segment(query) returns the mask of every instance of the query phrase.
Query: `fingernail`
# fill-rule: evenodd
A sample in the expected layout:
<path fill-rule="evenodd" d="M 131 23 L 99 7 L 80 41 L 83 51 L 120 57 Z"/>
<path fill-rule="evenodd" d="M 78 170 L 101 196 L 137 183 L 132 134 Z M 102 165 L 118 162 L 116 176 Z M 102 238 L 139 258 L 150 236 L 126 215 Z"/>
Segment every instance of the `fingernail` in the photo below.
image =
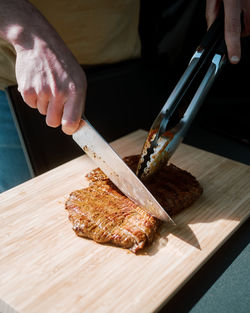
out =
<path fill-rule="evenodd" d="M 240 59 L 238 56 L 232 56 L 230 60 L 231 60 L 232 63 L 238 63 Z"/>

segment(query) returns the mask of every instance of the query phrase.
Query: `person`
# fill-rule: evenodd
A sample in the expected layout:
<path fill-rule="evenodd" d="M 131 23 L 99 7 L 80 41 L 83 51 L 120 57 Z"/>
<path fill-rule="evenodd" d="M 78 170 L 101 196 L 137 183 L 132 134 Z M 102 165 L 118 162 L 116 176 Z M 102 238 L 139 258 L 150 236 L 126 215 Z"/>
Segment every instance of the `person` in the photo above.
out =
<path fill-rule="evenodd" d="M 10 65 L 15 65 L 15 76 L 5 71 L 7 83 L 8 75 L 12 76 L 8 81 L 12 82 L 16 79 L 18 89 L 26 103 L 33 108 L 37 108 L 40 113 L 46 116 L 47 126 L 56 127 L 61 125 L 63 133 L 72 134 L 78 129 L 81 117 L 84 111 L 87 86 L 86 75 L 78 63 L 91 64 L 95 58 L 96 63 L 114 62 L 128 58 L 135 58 L 140 56 L 140 41 L 138 32 L 139 8 L 139 0 L 105 0 L 77 1 L 68 3 L 67 1 L 53 1 L 49 3 L 45 1 L 7 0 L 0 0 L 0 36 L 2 40 L 2 53 L 8 49 L 16 59 L 7 59 Z M 218 13 L 221 2 L 224 6 L 225 18 L 225 39 L 230 62 L 234 64 L 239 63 L 241 56 L 240 36 L 250 35 L 250 0 L 206 0 L 206 17 L 208 27 L 212 24 Z M 99 56 L 95 50 L 90 49 L 92 39 L 97 44 L 104 39 L 97 37 L 106 36 L 103 46 L 99 46 Z M 75 44 L 70 45 L 78 36 L 82 41 L 82 47 L 76 51 L 71 51 Z M 66 22 L 76 18 L 83 29 L 69 27 L 74 25 Z M 86 48 L 94 58 L 89 61 L 87 54 L 77 57 L 79 50 L 84 54 Z M 89 31 L 89 36 L 80 38 L 84 28 Z M 43 11 L 50 17 L 51 22 L 55 23 L 55 28 L 51 25 Z M 106 49 L 111 54 L 106 57 L 98 59 L 100 55 L 105 56 Z M 241 13 L 243 13 L 244 23 L 243 30 L 241 24 Z M 110 14 L 106 20 L 101 17 L 106 14 Z M 6 48 L 6 41 L 11 47 Z M 96 39 L 92 34 L 97 32 Z M 71 8 L 74 12 L 71 18 Z M 67 37 L 65 42 L 61 37 Z M 61 25 L 56 23 L 61 20 Z M 64 11 L 64 15 L 60 14 Z"/>
<path fill-rule="evenodd" d="M 138 32 L 134 31 L 138 28 L 139 10 L 139 0 L 76 0 L 72 1 L 64 0 L 33 0 L 29 1 L 21 0 L 0 0 L 0 90 L 0 134 L 0 192 L 7 190 L 46 170 L 67 161 L 71 158 L 76 157 L 73 145 L 66 145 L 72 140 L 59 129 L 53 129 L 42 122 L 46 119 L 48 124 L 53 127 L 60 126 L 62 117 L 65 121 L 62 126 L 64 133 L 71 134 L 77 127 L 77 121 L 84 109 L 87 83 L 81 64 L 91 67 L 93 65 L 115 63 L 127 59 L 139 58 L 140 52 L 140 42 Z M 16 97 L 20 99 L 16 85 L 28 105 L 37 109 L 41 114 L 41 129 L 33 128 L 37 115 L 35 111 L 33 121 L 25 120 L 32 136 L 35 132 L 38 143 L 41 163 L 37 166 L 26 149 L 34 150 L 29 141 L 25 141 L 19 122 L 14 123 L 13 117 L 17 119 L 17 113 L 13 115 L 14 105 L 23 105 L 21 100 L 11 104 L 9 91 L 14 89 Z M 43 143 L 55 140 L 52 149 L 49 143 L 43 151 Z M 64 156 L 60 153 L 65 148 Z M 54 150 L 55 154 L 49 159 Z"/>
<path fill-rule="evenodd" d="M 38 110 L 45 118 L 48 125 L 52 127 L 62 127 L 64 134 L 71 134 L 78 128 L 80 119 L 85 109 L 85 102 L 87 86 L 86 75 L 79 64 L 88 66 L 114 63 L 130 59 L 136 59 L 141 57 L 141 43 L 138 28 L 139 23 L 140 5 L 144 8 L 145 3 L 138 0 L 76 0 L 72 2 L 66 0 L 44 1 L 34 0 L 0 0 L 0 89 L 4 89 L 8 86 L 17 85 L 24 100 L 29 106 Z M 206 15 L 208 28 L 218 13 L 219 7 L 223 2 L 225 10 L 225 34 L 230 61 L 235 64 L 240 61 L 240 36 L 249 34 L 249 0 L 193 0 L 187 6 L 184 0 L 179 0 L 177 7 L 185 7 L 186 12 L 177 11 L 182 15 L 178 22 L 178 43 L 170 33 L 164 39 L 164 50 L 168 44 L 170 51 L 175 44 L 181 53 L 181 43 L 190 19 L 194 15 L 195 7 L 206 4 Z M 12 136 L 16 131 L 14 123 L 10 123 L 11 117 L 5 97 L 0 93 L 0 115 L 1 119 L 0 128 L 1 137 L 0 148 L 0 192 L 10 188 L 28 179 L 29 174 L 18 138 Z M 177 1 L 166 1 L 166 7 L 176 6 Z M 244 19 L 244 29 L 241 29 L 240 18 L 242 12 Z M 101 126 L 103 117 L 98 115 L 98 122 Z M 39 133 L 38 138 L 43 137 L 43 133 Z M 86 107 L 88 111 L 89 102 Z M 10 128 L 13 130 L 10 135 Z"/>

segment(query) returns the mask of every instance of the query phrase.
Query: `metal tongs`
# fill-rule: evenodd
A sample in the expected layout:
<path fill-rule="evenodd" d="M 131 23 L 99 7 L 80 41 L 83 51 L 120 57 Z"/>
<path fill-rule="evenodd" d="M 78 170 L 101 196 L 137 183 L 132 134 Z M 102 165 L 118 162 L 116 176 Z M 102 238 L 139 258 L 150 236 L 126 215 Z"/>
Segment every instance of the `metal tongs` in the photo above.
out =
<path fill-rule="evenodd" d="M 167 164 L 167 163 L 183 139 L 202 103 L 217 76 L 227 61 L 226 50 L 224 39 L 224 20 L 221 13 L 211 26 L 203 38 L 192 57 L 187 68 L 152 125 L 142 151 L 137 170 L 137 175 L 140 179 L 144 180 L 149 177 L 160 168 L 162 164 Z"/>

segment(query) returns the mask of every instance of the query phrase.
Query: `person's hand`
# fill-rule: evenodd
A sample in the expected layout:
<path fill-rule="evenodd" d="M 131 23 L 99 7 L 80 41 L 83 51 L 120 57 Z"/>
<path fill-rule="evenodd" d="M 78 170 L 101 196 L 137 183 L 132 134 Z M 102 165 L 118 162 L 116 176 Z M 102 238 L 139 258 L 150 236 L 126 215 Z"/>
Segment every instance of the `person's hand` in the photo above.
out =
<path fill-rule="evenodd" d="M 86 89 L 86 79 L 83 71 L 71 54 L 61 41 L 53 39 L 52 43 L 50 39 L 45 41 L 38 37 L 35 38 L 31 49 L 24 49 L 16 46 L 17 57 L 16 58 L 16 77 L 18 85 L 18 89 L 26 103 L 33 108 L 37 108 L 40 113 L 46 116 L 46 122 L 48 126 L 55 127 L 62 125 L 62 130 L 67 134 L 72 134 L 78 127 L 84 108 Z"/>
<path fill-rule="evenodd" d="M 81 67 L 58 34 L 38 10 L 25 0 L 0 0 L 1 7 L 0 12 L 0 34 L 13 45 L 16 51 L 16 77 L 18 85 L 18 89 L 26 103 L 33 108 L 37 108 L 40 113 L 46 116 L 46 122 L 48 126 L 55 127 L 62 125 L 62 130 L 67 134 L 71 134 L 78 129 L 82 114 L 84 110 L 87 82 L 85 75 Z"/>
<path fill-rule="evenodd" d="M 241 47 L 240 36 L 246 36 L 250 34 L 250 0 L 206 0 L 206 14 L 207 24 L 209 28 L 217 16 L 222 1 L 224 6 L 225 26 L 225 40 L 227 48 L 228 55 L 229 61 L 233 64 L 239 63 L 241 56 Z M 244 27 L 242 30 L 241 19 L 241 13 L 243 16 Z"/>

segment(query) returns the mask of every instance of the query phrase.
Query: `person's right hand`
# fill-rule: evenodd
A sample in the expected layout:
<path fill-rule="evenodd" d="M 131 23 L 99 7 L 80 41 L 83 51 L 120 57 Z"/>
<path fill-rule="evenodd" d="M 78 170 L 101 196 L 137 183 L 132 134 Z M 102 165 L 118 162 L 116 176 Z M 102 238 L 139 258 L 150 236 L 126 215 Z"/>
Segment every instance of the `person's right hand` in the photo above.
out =
<path fill-rule="evenodd" d="M 62 125 L 62 130 L 67 134 L 71 134 L 77 130 L 84 110 L 87 84 L 85 74 L 80 66 L 61 38 L 40 12 L 27 1 L 19 0 L 0 0 L 0 34 L 13 45 L 16 51 L 16 77 L 18 85 L 18 89 L 24 100 L 30 107 L 38 109 L 41 114 L 46 115 L 46 122 L 48 126 L 55 127 Z"/>
<path fill-rule="evenodd" d="M 18 89 L 26 103 L 33 108 L 37 108 L 40 113 L 46 116 L 46 122 L 48 126 L 55 127 L 62 125 L 62 130 L 67 134 L 72 134 L 78 127 L 84 109 L 86 90 L 86 79 L 83 70 L 68 50 L 60 40 L 50 38 L 46 41 L 38 37 L 35 37 L 31 48 L 25 49 L 16 46 L 17 57 L 16 58 L 16 77 L 18 85 Z"/>

